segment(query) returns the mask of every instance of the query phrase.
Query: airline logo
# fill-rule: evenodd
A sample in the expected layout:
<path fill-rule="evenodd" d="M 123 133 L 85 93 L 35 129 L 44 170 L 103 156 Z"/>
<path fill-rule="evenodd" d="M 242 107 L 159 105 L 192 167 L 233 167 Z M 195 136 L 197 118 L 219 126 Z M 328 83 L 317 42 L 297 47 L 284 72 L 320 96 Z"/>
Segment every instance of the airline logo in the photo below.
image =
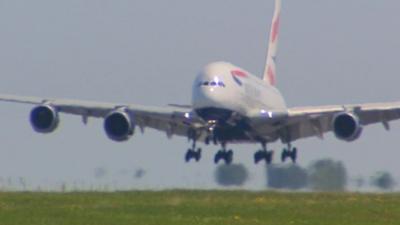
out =
<path fill-rule="evenodd" d="M 232 69 L 231 74 L 236 77 L 247 78 L 248 76 L 249 75 L 245 72 L 240 70 L 233 70 Z"/>
<path fill-rule="evenodd" d="M 275 85 L 276 84 L 275 73 L 271 66 L 269 66 L 267 72 L 268 79 L 271 85 Z"/>
<path fill-rule="evenodd" d="M 273 23 L 272 31 L 271 35 L 272 39 L 271 38 L 273 44 L 274 43 L 275 43 L 278 37 L 279 31 L 279 29 L 280 25 L 279 27 L 280 21 L 280 15 L 278 15 L 276 19 Z"/>
<path fill-rule="evenodd" d="M 240 70 L 232 70 L 231 73 L 232 77 L 236 83 L 240 86 L 244 85 L 243 84 L 241 80 L 238 78 L 247 78 L 248 76 L 249 75 L 245 72 Z"/>
<path fill-rule="evenodd" d="M 273 50 L 275 51 L 271 51 L 270 60 L 270 62 L 267 69 L 267 78 L 270 84 L 274 86 L 276 84 L 275 65 L 276 49 L 279 32 L 280 22 L 280 16 L 278 13 L 277 16 L 272 25 L 271 40 L 270 47 L 275 49 Z"/>
<path fill-rule="evenodd" d="M 275 61 L 277 54 L 278 43 L 280 28 L 280 24 L 281 4 L 281 0 L 276 0 L 275 2 L 275 6 L 274 15 L 271 26 L 271 29 L 269 37 L 269 43 L 267 57 L 266 65 L 263 76 L 263 79 L 271 85 L 275 86 L 276 84 L 276 68 Z"/>

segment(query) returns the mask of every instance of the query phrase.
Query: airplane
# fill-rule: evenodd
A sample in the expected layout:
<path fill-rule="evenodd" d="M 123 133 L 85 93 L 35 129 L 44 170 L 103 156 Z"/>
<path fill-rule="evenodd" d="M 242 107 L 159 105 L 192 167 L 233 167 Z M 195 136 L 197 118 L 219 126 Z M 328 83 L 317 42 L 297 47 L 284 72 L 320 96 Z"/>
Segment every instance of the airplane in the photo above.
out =
<path fill-rule="evenodd" d="M 171 104 L 165 107 L 153 107 L 131 104 L 108 103 L 76 100 L 6 95 L 0 95 L 0 101 L 30 104 L 35 105 L 30 113 L 30 124 L 37 133 L 51 133 L 58 127 L 60 120 L 59 113 L 65 113 L 81 116 L 84 124 L 91 117 L 104 119 L 104 129 L 107 137 L 116 142 L 128 141 L 138 128 L 143 133 L 145 128 L 152 128 L 166 133 L 170 139 L 173 135 L 187 137 L 191 144 L 185 155 L 185 161 L 200 161 L 203 149 L 197 147 L 198 142 L 222 146 L 213 159 L 216 164 L 222 161 L 226 164 L 231 164 L 233 160 L 233 151 L 227 148 L 227 144 L 246 143 L 258 143 L 262 148 L 254 153 L 254 162 L 258 163 L 262 161 L 269 165 L 273 160 L 273 151 L 267 148 L 267 144 L 280 141 L 286 146 L 281 153 L 281 161 L 291 160 L 296 163 L 298 151 L 296 147 L 292 147 L 292 143 L 299 139 L 311 137 L 323 138 L 325 132 L 333 132 L 338 139 L 350 142 L 360 138 L 363 128 L 367 125 L 381 122 L 386 130 L 390 129 L 389 122 L 400 118 L 400 102 L 317 106 L 289 108 L 280 92 L 276 86 L 276 60 L 280 26 L 281 0 L 275 0 L 275 6 L 269 39 L 268 49 L 264 74 L 259 77 L 239 67 L 227 62 L 214 62 L 205 66 L 196 77 L 193 84 L 191 105 L 183 105 Z"/>

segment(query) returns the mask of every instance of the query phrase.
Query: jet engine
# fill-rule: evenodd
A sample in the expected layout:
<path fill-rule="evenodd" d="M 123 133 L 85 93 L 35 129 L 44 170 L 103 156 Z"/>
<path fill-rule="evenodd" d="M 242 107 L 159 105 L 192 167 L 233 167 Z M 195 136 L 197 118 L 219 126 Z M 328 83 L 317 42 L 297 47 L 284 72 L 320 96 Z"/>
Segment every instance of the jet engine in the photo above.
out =
<path fill-rule="evenodd" d="M 50 133 L 54 131 L 58 126 L 59 122 L 59 118 L 57 110 L 53 107 L 49 105 L 39 105 L 32 109 L 31 113 L 30 114 L 30 122 L 32 127 L 36 132 L 43 133 Z"/>
<path fill-rule="evenodd" d="M 134 126 L 128 114 L 122 110 L 116 110 L 107 115 L 104 121 L 104 128 L 107 135 L 111 140 L 119 142 L 125 141 L 127 140 L 133 135 L 134 131 Z"/>
<path fill-rule="evenodd" d="M 359 138 L 362 132 L 362 127 L 360 123 L 359 119 L 356 115 L 349 113 L 345 112 L 347 113 L 340 113 L 336 115 L 333 119 L 332 126 L 333 124 L 333 130 L 335 134 L 338 139 L 350 142 L 355 140 Z"/>

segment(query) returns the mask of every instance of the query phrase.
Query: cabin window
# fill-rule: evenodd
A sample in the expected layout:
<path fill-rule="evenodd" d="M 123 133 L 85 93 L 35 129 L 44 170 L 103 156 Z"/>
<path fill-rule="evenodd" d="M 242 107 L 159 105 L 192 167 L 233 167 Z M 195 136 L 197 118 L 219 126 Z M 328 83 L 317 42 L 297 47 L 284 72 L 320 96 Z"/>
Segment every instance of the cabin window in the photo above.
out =
<path fill-rule="evenodd" d="M 226 87 L 224 82 L 220 81 L 202 81 L 204 82 L 199 82 L 198 86 L 200 87 L 201 86 L 207 86 L 218 87 L 216 86 L 221 87 Z"/>

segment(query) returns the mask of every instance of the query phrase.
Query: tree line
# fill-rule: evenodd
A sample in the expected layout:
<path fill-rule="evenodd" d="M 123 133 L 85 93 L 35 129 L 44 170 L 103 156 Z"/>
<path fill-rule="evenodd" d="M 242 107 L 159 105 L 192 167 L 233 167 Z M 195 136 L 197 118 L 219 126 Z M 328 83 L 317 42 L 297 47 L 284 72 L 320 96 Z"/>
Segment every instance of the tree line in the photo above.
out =
<path fill-rule="evenodd" d="M 266 166 L 266 187 L 275 189 L 298 190 L 305 189 L 316 191 L 345 191 L 349 185 L 349 181 L 354 181 L 357 188 L 362 188 L 367 183 L 363 177 L 359 177 L 353 180 L 349 179 L 347 170 L 345 166 L 342 162 L 329 159 L 323 159 L 312 162 L 308 167 L 303 167 L 296 164 L 274 164 Z M 220 165 L 216 168 L 214 176 L 217 183 L 223 186 L 243 186 L 249 178 L 249 173 L 244 165 L 240 164 L 234 164 L 232 165 Z M 395 180 L 389 172 L 382 171 L 384 172 L 378 172 L 369 178 L 369 183 L 371 186 L 384 191 L 389 191 L 393 190 L 396 184 Z"/>

